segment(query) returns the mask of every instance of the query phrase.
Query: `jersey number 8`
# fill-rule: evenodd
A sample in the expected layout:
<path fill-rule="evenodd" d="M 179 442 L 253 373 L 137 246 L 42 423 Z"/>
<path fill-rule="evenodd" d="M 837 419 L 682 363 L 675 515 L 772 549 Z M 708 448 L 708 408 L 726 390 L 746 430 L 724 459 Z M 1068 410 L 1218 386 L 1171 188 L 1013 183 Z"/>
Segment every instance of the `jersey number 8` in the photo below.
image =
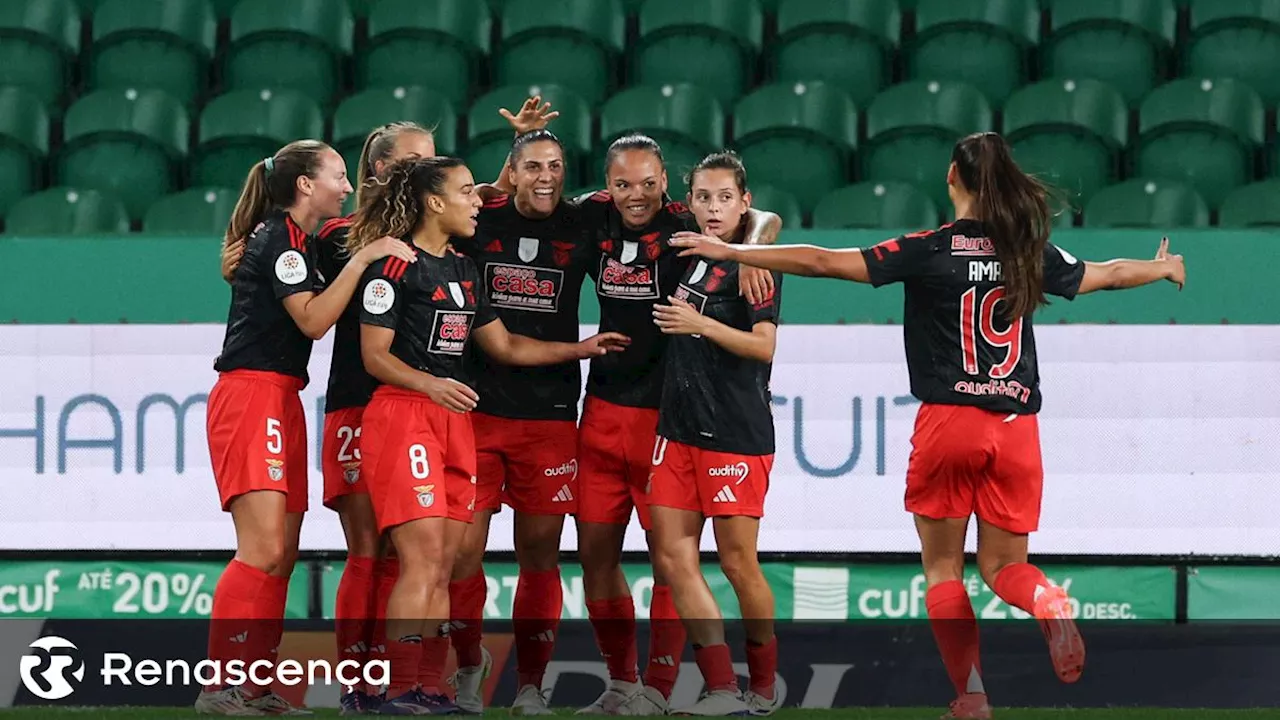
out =
<path fill-rule="evenodd" d="M 1017 366 L 1021 358 L 1022 317 L 1015 320 L 1003 331 L 995 329 L 995 310 L 998 303 L 1005 295 L 1005 289 L 1001 287 L 993 288 L 986 293 L 979 304 L 977 300 L 977 287 L 971 287 L 963 293 L 960 312 L 961 338 L 964 370 L 971 375 L 979 375 L 978 352 L 976 336 L 979 332 L 984 342 L 991 347 L 1005 349 L 1006 354 L 1003 360 L 989 368 L 988 376 L 992 379 L 1002 379 L 1008 377 Z"/>

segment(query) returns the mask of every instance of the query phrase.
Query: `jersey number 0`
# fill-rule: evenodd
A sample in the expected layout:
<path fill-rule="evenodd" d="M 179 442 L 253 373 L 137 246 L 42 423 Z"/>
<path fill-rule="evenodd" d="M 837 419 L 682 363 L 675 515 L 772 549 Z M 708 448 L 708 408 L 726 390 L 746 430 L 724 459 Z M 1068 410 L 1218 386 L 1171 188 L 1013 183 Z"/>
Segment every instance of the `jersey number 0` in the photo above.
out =
<path fill-rule="evenodd" d="M 1003 332 L 995 328 L 995 310 L 998 303 L 1005 295 L 1005 289 L 1001 287 L 992 288 L 977 303 L 977 287 L 971 287 L 963 293 L 960 311 L 961 339 L 964 370 L 971 375 L 979 375 L 977 339 L 978 333 L 989 347 L 1004 349 L 1006 354 L 1002 361 L 990 367 L 988 375 L 991 379 L 1002 379 L 1008 377 L 1017 366 L 1021 358 L 1022 317 L 1015 320 Z"/>

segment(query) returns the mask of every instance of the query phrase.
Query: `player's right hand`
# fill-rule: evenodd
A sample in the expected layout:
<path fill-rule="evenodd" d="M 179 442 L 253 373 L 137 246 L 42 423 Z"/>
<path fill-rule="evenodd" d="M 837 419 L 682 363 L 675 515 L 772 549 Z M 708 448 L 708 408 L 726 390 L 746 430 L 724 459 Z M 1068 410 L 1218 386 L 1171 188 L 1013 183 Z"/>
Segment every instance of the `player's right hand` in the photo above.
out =
<path fill-rule="evenodd" d="M 244 239 L 241 238 L 223 246 L 221 257 L 221 271 L 223 279 L 227 282 L 231 283 L 235 271 L 238 267 L 244 254 L 246 244 Z"/>
<path fill-rule="evenodd" d="M 1178 286 L 1179 292 L 1184 287 L 1186 280 L 1186 270 L 1183 258 L 1180 254 L 1171 254 L 1168 252 L 1169 244 L 1169 238 L 1163 237 L 1155 257 L 1156 261 L 1162 261 L 1168 264 L 1170 268 L 1170 272 L 1167 279 Z"/>
<path fill-rule="evenodd" d="M 514 114 L 505 108 L 499 109 L 499 113 L 510 123 L 517 135 L 545 128 L 549 122 L 559 116 L 558 111 L 551 111 L 551 102 L 542 103 L 541 96 L 535 96 L 526 99 L 518 113 Z"/>
<path fill-rule="evenodd" d="M 357 257 L 363 262 L 366 267 L 376 261 L 385 257 L 392 256 L 410 263 L 415 262 L 417 258 L 415 250 L 400 239 L 388 236 L 384 237 L 369 244 L 357 253 Z"/>
<path fill-rule="evenodd" d="M 433 401 L 439 405 L 451 411 L 461 413 L 469 412 L 475 408 L 479 398 L 477 393 L 465 384 L 449 378 L 438 378 L 432 377 L 423 389 L 424 393 Z"/>

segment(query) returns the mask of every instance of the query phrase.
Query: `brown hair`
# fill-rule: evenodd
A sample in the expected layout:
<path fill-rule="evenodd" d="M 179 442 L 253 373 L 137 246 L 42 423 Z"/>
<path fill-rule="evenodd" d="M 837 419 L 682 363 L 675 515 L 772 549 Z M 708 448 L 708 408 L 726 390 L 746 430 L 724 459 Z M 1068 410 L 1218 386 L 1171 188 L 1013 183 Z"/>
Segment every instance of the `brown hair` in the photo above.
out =
<path fill-rule="evenodd" d="M 400 135 L 407 133 L 420 133 L 433 137 L 433 130 L 409 121 L 398 121 L 384 124 L 370 132 L 362 148 L 357 167 L 355 204 L 358 209 L 362 202 L 362 189 L 373 176 L 376 163 L 390 159 Z"/>
<path fill-rule="evenodd" d="M 287 144 L 270 157 L 258 162 L 250 169 L 240 196 L 232 213 L 224 239 L 224 245 L 247 237 L 265 217 L 271 208 L 286 208 L 292 206 L 296 200 L 297 179 L 303 176 L 315 178 L 320 168 L 323 154 L 332 149 L 325 143 L 314 140 L 300 140 Z"/>
<path fill-rule="evenodd" d="M 514 169 L 526 148 L 534 143 L 541 142 L 552 142 L 560 149 L 563 157 L 563 143 L 554 133 L 545 129 L 535 129 L 515 137 L 509 156 L 508 166 Z"/>
<path fill-rule="evenodd" d="M 736 185 L 740 193 L 745 195 L 747 191 L 746 169 L 739 156 L 730 149 L 709 154 L 697 163 L 690 172 L 686 174 L 684 180 L 687 187 L 692 191 L 694 182 L 699 172 L 711 170 L 729 170 L 733 172 Z"/>
<path fill-rule="evenodd" d="M 423 196 L 443 194 L 445 179 L 450 169 L 465 166 L 460 158 L 437 156 L 438 157 L 405 159 L 392 164 L 381 177 L 370 178 L 364 185 L 364 202 L 358 205 L 344 245 L 346 251 L 353 255 L 367 245 L 385 236 L 404 238 L 411 234 L 424 214 Z"/>
<path fill-rule="evenodd" d="M 1050 232 L 1052 215 L 1049 203 L 1054 191 L 1038 179 L 1025 173 L 1016 163 L 1004 138 L 993 132 L 971 134 L 957 142 L 952 155 L 961 183 L 977 200 L 977 212 L 1001 264 L 1005 291 L 1005 314 L 1011 322 L 1048 303 L 1043 290 L 1043 255 Z"/>

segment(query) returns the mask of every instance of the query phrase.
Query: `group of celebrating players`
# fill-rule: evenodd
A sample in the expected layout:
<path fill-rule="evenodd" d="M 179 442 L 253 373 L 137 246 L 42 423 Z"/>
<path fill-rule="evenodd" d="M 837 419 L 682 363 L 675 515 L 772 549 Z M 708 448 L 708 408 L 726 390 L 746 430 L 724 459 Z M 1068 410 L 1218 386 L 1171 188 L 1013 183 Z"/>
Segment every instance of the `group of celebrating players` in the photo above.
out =
<path fill-rule="evenodd" d="M 482 563 L 492 513 L 512 507 L 519 576 L 513 610 L 518 687 L 512 714 L 551 714 L 542 685 L 561 617 L 560 542 L 565 515 L 574 515 L 590 621 L 612 681 L 582 715 L 769 715 L 779 706 L 773 596 L 758 563 L 757 540 L 775 447 L 769 383 L 784 273 L 906 285 L 905 337 L 912 392 L 921 402 L 907 476 L 906 509 L 915 515 L 928 584 L 927 611 L 957 696 L 945 718 L 991 718 L 980 670 L 976 619 L 962 580 L 967 519 L 977 514 L 981 574 L 999 596 L 1042 622 L 1057 675 L 1071 683 L 1083 670 L 1084 650 L 1066 594 L 1027 561 L 1027 535 L 1037 527 L 1043 476 L 1036 420 L 1040 399 L 1031 315 L 1047 293 L 1062 296 L 1185 278 L 1182 261 L 1162 243 L 1154 261 L 1081 262 L 1047 242 L 1051 218 L 1045 186 L 1019 170 L 998 134 L 977 134 L 957 142 L 948 175 L 957 221 L 862 250 L 772 245 L 782 224 L 777 215 L 752 209 L 745 168 L 732 152 L 709 154 L 687 175 L 688 205 L 671 200 L 659 144 L 641 134 L 621 137 L 608 148 L 605 191 L 564 200 L 565 159 L 549 105 L 531 97 L 517 113 L 502 111 L 517 132 L 507 165 L 493 185 L 478 185 L 462 160 L 436 156 L 431 130 L 404 121 L 374 129 L 363 148 L 353 190 L 340 154 L 317 140 L 295 141 L 252 167 L 224 239 L 223 272 L 233 291 L 228 326 L 208 407 L 208 439 L 220 500 L 234 520 L 238 549 L 215 589 L 209 644 L 211 660 L 274 660 L 282 636 L 285 599 L 307 501 L 306 433 L 301 401 L 312 344 L 336 325 L 323 429 L 324 504 L 339 514 L 349 550 L 335 605 L 339 660 L 388 660 L 388 687 L 348 687 L 340 700 L 344 714 L 479 714 L 492 661 L 481 643 L 481 622 L 487 589 Z M 748 689 L 740 689 L 717 604 L 701 572 L 698 540 L 711 517 L 720 563 L 739 599 L 747 638 Z M 642 676 L 637 663 L 635 606 L 621 568 L 623 538 L 634 507 L 646 532 L 654 574 L 648 663 Z M 206 687 L 195 703 L 198 712 L 225 715 L 305 714 L 265 686 Z M 707 689 L 693 706 L 673 711 L 668 703 L 688 640 Z M 579 341 L 578 298 L 589 274 L 600 304 L 600 333 Z M 456 654 L 452 699 L 442 690 L 449 645 Z M 583 359 L 591 361 L 580 423 L 577 417 Z M 342 218 L 341 205 L 355 190 L 356 212 Z"/>

